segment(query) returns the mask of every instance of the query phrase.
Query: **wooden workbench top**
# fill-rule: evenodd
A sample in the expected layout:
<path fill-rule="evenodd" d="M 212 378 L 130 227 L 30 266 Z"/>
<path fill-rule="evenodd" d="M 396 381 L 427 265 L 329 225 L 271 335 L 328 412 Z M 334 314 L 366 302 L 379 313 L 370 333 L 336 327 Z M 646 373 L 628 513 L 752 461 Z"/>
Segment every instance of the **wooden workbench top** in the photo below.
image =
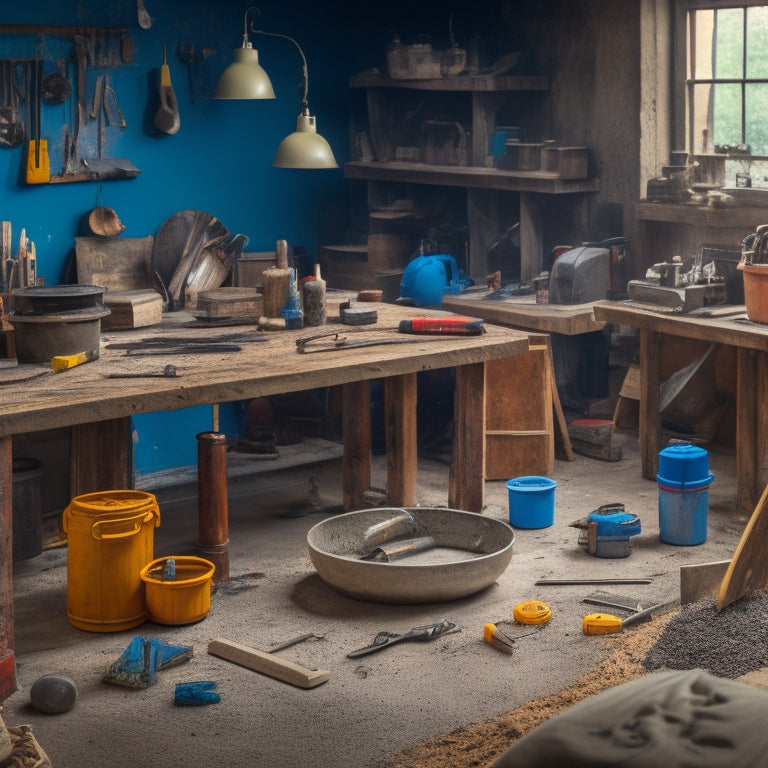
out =
<path fill-rule="evenodd" d="M 432 337 L 396 333 L 400 320 L 427 315 L 440 316 L 449 312 L 422 310 L 381 303 L 363 305 L 379 312 L 376 325 L 352 326 L 337 324 L 296 330 L 259 331 L 256 325 L 205 328 L 189 314 L 180 312 L 166 314 L 160 326 L 101 334 L 100 359 L 54 374 L 46 364 L 23 364 L 13 369 L 0 370 L 0 436 L 124 417 L 139 413 L 180 409 L 195 405 L 232 401 L 305 390 L 428 370 L 460 366 L 524 353 L 528 348 L 528 334 L 495 326 L 487 326 L 487 333 L 478 336 Z M 348 339 L 398 338 L 409 342 L 308 354 L 298 354 L 296 339 L 335 331 Z M 209 354 L 167 354 L 151 344 L 171 341 L 224 342 L 240 345 L 240 351 Z M 111 373 L 160 373 L 168 363 L 177 367 L 177 377 L 137 378 L 107 378 Z M 134 350 L 114 349 L 111 344 L 145 341 L 147 355 Z"/>
<path fill-rule="evenodd" d="M 453 312 L 467 314 L 472 314 L 492 323 L 538 331 L 572 335 L 587 333 L 601 330 L 605 325 L 604 321 L 596 320 L 593 315 L 591 303 L 574 305 L 537 304 L 533 295 L 494 300 L 485 299 L 489 291 L 470 291 L 465 293 L 443 297 L 443 307 Z"/>
<path fill-rule="evenodd" d="M 667 308 L 654 306 L 630 300 L 620 301 L 602 301 L 594 304 L 595 318 L 606 321 L 688 338 L 699 339 L 768 352 L 768 325 L 752 322 L 747 317 L 745 307 L 733 305 L 714 306 L 686 313 Z"/>

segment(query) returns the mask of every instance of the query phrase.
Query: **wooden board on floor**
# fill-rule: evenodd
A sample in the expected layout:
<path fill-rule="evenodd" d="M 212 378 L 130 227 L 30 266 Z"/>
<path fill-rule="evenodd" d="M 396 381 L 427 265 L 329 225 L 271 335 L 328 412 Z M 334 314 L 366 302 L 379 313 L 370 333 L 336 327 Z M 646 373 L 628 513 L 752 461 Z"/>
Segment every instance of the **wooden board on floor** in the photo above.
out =
<path fill-rule="evenodd" d="M 721 585 L 717 607 L 718 612 L 733 602 L 762 590 L 768 587 L 768 559 L 765 555 L 766 543 L 768 539 L 768 486 L 766 486 L 744 531 Z"/>

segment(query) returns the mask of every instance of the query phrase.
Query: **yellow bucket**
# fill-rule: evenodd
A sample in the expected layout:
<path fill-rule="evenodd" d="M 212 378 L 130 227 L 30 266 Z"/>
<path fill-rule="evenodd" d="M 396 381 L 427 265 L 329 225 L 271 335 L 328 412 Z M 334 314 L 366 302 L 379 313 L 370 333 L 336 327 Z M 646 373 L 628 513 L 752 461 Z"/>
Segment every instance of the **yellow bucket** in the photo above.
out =
<path fill-rule="evenodd" d="M 142 624 L 147 618 L 146 602 L 140 571 L 154 556 L 154 528 L 160 526 L 160 511 L 154 494 L 131 490 L 115 490 L 85 494 L 74 498 L 64 512 L 62 522 L 68 541 L 67 585 L 68 589 L 68 619 L 75 627 L 94 632 L 110 632 L 126 630 Z"/>
<path fill-rule="evenodd" d="M 169 557 L 159 558 L 145 565 L 140 572 L 140 578 L 144 581 L 147 611 L 151 620 L 159 624 L 172 625 L 190 624 L 202 620 L 208 614 L 210 607 L 211 582 L 215 571 L 215 565 L 210 561 L 194 556 L 174 556 L 175 566 L 175 578 L 171 580 L 163 580 L 163 573 Z"/>

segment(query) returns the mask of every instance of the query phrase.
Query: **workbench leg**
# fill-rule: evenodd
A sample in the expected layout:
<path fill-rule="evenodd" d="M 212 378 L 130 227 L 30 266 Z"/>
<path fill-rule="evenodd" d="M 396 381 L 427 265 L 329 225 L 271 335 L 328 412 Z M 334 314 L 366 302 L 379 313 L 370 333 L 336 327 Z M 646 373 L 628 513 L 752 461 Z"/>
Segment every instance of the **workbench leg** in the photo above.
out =
<path fill-rule="evenodd" d="M 768 409 L 761 382 L 765 382 L 768 375 L 768 354 L 740 347 L 737 350 L 737 404 L 736 449 L 737 503 L 742 512 L 752 512 L 768 482 Z"/>
<path fill-rule="evenodd" d="M 485 363 L 475 363 L 456 367 L 456 385 L 454 409 L 453 455 L 450 468 L 448 504 L 450 508 L 480 513 L 483 509 L 486 466 L 485 403 Z"/>
<path fill-rule="evenodd" d="M 370 387 L 368 381 L 359 381 L 342 385 L 342 426 L 343 448 L 343 477 L 342 481 L 343 505 L 345 511 L 364 508 L 365 504 L 364 495 L 371 488 L 371 438 Z"/>
<path fill-rule="evenodd" d="M 647 479 L 656 481 L 661 437 L 661 429 L 659 409 L 661 381 L 660 377 L 662 334 L 641 327 L 640 332 L 640 389 L 639 412 L 639 441 L 642 476 Z"/>
<path fill-rule="evenodd" d="M 198 500 L 199 552 L 200 556 L 212 562 L 216 567 L 214 581 L 225 581 L 229 579 L 228 489 L 227 484 L 226 451 L 226 435 L 219 432 L 205 432 L 197 435 L 198 445 Z"/>
<path fill-rule="evenodd" d="M 388 503 L 394 506 L 415 506 L 417 502 L 417 467 L 418 463 L 417 434 L 417 373 L 385 378 L 384 382 L 385 390 L 385 430 Z"/>
<path fill-rule="evenodd" d="M 133 446 L 131 438 L 131 420 L 129 416 L 96 422 L 75 425 L 71 428 L 70 451 L 70 492 L 73 497 L 88 493 L 116 489 L 133 489 Z"/>
<path fill-rule="evenodd" d="M 0 704 L 17 689 L 15 668 L 14 635 L 13 581 L 12 483 L 12 436 L 0 437 L 0 545 L 4 557 L 0 561 Z"/>

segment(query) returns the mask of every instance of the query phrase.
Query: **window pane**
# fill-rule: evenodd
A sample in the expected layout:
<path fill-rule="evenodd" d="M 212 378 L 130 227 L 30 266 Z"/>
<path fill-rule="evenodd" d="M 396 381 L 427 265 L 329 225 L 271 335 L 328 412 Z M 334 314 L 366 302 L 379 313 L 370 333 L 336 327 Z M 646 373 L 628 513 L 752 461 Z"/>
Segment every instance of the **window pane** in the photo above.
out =
<path fill-rule="evenodd" d="M 691 12 L 694 18 L 695 30 L 695 72 L 688 72 L 688 78 L 707 79 L 712 79 L 712 49 L 714 22 L 714 10 L 700 10 Z M 689 68 L 691 59 L 689 49 L 687 59 Z M 689 38 L 689 48 L 691 43 Z"/>
<path fill-rule="evenodd" d="M 768 78 L 768 7 L 764 6 L 747 8 L 747 78 Z"/>
<path fill-rule="evenodd" d="M 741 86 L 733 84 L 721 84 L 713 86 L 712 114 L 713 140 L 715 145 L 728 145 L 735 146 L 741 144 L 742 140 L 741 121 L 742 116 L 741 101 Z"/>
<path fill-rule="evenodd" d="M 751 84 L 746 86 L 746 115 L 745 120 L 746 142 L 751 148 L 751 155 L 768 155 L 768 84 L 761 83 L 759 84 Z"/>
<path fill-rule="evenodd" d="M 694 153 L 709 153 L 713 151 L 713 138 L 710 126 L 710 95 L 712 91 L 712 85 L 698 85 L 693 88 L 692 121 L 692 134 L 688 137 L 692 145 L 688 150 Z"/>
<path fill-rule="evenodd" d="M 713 69 L 717 79 L 743 78 L 743 9 L 721 9 L 715 12 L 715 45 Z"/>

